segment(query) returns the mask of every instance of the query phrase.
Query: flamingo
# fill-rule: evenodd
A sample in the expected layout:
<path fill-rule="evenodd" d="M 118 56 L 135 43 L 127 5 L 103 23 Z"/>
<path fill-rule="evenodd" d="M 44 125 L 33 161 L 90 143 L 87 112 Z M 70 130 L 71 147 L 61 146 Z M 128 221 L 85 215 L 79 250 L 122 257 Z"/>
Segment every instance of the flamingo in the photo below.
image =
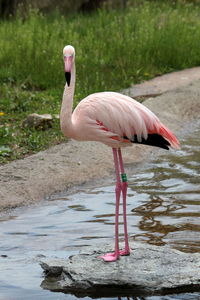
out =
<path fill-rule="evenodd" d="M 69 138 L 79 141 L 98 141 L 112 148 L 116 175 L 115 198 L 116 196 L 115 219 L 115 247 L 114 252 L 105 254 L 99 257 L 108 262 L 112 262 L 117 260 L 122 256 L 130 254 L 130 248 L 128 238 L 126 210 L 127 178 L 124 168 L 121 150 L 122 147 L 130 146 L 135 143 L 153 146 L 163 148 L 167 150 L 171 147 L 179 150 L 179 142 L 172 132 L 164 125 L 160 121 L 157 116 L 146 107 L 132 98 L 122 94 L 114 92 L 101 92 L 92 94 L 83 99 L 76 107 L 72 113 L 74 91 L 75 87 L 75 50 L 73 46 L 67 44 L 63 50 L 64 67 L 66 82 L 64 89 L 60 115 L 60 123 L 62 133 Z M 124 241 L 124 249 L 119 250 L 119 231 L 118 233 L 120 196 L 122 193 L 123 213 Z"/>

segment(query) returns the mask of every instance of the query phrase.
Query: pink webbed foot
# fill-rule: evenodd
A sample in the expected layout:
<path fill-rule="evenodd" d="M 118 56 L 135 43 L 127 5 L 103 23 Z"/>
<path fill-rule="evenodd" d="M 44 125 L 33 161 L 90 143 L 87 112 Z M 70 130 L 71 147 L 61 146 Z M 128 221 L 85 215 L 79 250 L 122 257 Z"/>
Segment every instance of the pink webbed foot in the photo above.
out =
<path fill-rule="evenodd" d="M 130 249 L 124 249 L 119 251 L 121 257 L 122 256 L 126 256 L 130 255 Z"/>
<path fill-rule="evenodd" d="M 105 261 L 108 262 L 113 262 L 119 259 L 119 255 L 118 255 L 114 253 L 108 253 L 106 254 L 98 257 L 101 258 Z"/>
<path fill-rule="evenodd" d="M 119 254 L 118 256 L 115 252 L 111 253 L 107 253 L 104 255 L 98 257 L 101 258 L 105 261 L 110 262 L 118 260 L 120 256 L 126 256 L 130 255 L 130 249 L 122 249 L 124 250 L 119 250 Z"/>

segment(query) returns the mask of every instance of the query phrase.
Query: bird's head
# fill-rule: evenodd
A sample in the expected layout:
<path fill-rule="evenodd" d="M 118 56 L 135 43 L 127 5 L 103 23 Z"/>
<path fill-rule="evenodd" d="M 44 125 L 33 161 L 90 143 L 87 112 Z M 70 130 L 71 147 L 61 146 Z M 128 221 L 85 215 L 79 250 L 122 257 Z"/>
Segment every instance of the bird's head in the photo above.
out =
<path fill-rule="evenodd" d="M 65 46 L 63 50 L 64 66 L 65 75 L 66 81 L 69 87 L 71 79 L 71 75 L 72 67 L 74 62 L 75 56 L 75 49 L 70 45 L 66 45 L 68 46 Z"/>

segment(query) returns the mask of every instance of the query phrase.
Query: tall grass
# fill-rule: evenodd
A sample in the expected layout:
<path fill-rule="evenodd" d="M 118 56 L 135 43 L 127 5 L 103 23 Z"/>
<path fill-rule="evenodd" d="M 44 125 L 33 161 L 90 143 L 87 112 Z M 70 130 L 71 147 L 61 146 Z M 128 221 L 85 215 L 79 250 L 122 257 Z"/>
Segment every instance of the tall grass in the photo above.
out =
<path fill-rule="evenodd" d="M 108 12 L 101 10 L 91 15 L 75 15 L 71 17 L 63 17 L 58 14 L 53 17 L 44 16 L 39 13 L 32 11 L 25 21 L 19 18 L 9 21 L 3 21 L 0 25 L 0 62 L 1 68 L 0 75 L 1 79 L 11 78 L 18 83 L 25 83 L 40 89 L 52 88 L 57 90 L 63 83 L 62 49 L 65 44 L 71 44 L 76 47 L 77 59 L 77 91 L 82 95 L 95 90 L 114 89 L 121 89 L 133 82 L 137 82 L 144 78 L 144 73 L 154 74 L 166 72 L 196 65 L 200 63 L 200 10 L 196 9 L 194 5 L 172 5 L 166 3 L 145 3 L 141 6 L 130 8 L 124 12 L 112 11 Z"/>
<path fill-rule="evenodd" d="M 173 4 L 166 1 L 145 2 L 141 5 L 130 7 L 123 11 L 110 11 L 100 10 L 95 13 L 88 15 L 77 14 L 65 17 L 56 12 L 53 16 L 46 16 L 36 11 L 31 11 L 25 20 L 19 17 L 6 21 L 0 21 L 0 79 L 3 84 L 0 89 L 0 100 L 2 104 L 0 110 L 6 112 L 7 117 L 14 112 L 17 119 L 23 118 L 25 113 L 35 110 L 39 113 L 44 111 L 58 113 L 64 82 L 62 52 L 64 45 L 71 44 L 76 48 L 77 79 L 76 88 L 76 103 L 90 93 L 105 90 L 119 90 L 130 85 L 163 73 L 199 65 L 200 61 L 200 10 L 193 4 Z M 12 142 L 9 138 L 6 143 L 12 148 Z M 4 117 L 3 121 L 8 122 L 8 118 Z"/>

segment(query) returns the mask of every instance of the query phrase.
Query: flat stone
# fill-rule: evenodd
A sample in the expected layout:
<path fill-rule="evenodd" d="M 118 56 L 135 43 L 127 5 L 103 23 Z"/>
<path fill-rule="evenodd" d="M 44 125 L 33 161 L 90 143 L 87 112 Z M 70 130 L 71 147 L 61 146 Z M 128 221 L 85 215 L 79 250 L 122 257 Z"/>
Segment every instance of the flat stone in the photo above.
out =
<path fill-rule="evenodd" d="M 32 113 L 31 115 L 30 113 L 22 123 L 22 125 L 23 127 L 34 128 L 38 130 L 45 130 L 52 127 L 53 121 L 53 117 L 49 114 L 42 114 Z"/>
<path fill-rule="evenodd" d="M 186 253 L 173 249 L 168 246 L 155 246 L 144 243 L 134 242 L 131 246 L 132 251 L 130 256 L 124 256 L 115 262 L 105 262 L 98 256 L 113 249 L 107 245 L 100 248 L 94 248 L 90 247 L 81 252 L 66 259 L 46 259 L 41 261 L 41 267 L 44 269 L 45 277 L 41 287 L 54 291 L 73 294 L 79 297 L 88 296 L 95 298 L 113 296 L 128 296 L 162 295 L 172 293 L 188 292 L 200 290 L 200 253 Z"/>

